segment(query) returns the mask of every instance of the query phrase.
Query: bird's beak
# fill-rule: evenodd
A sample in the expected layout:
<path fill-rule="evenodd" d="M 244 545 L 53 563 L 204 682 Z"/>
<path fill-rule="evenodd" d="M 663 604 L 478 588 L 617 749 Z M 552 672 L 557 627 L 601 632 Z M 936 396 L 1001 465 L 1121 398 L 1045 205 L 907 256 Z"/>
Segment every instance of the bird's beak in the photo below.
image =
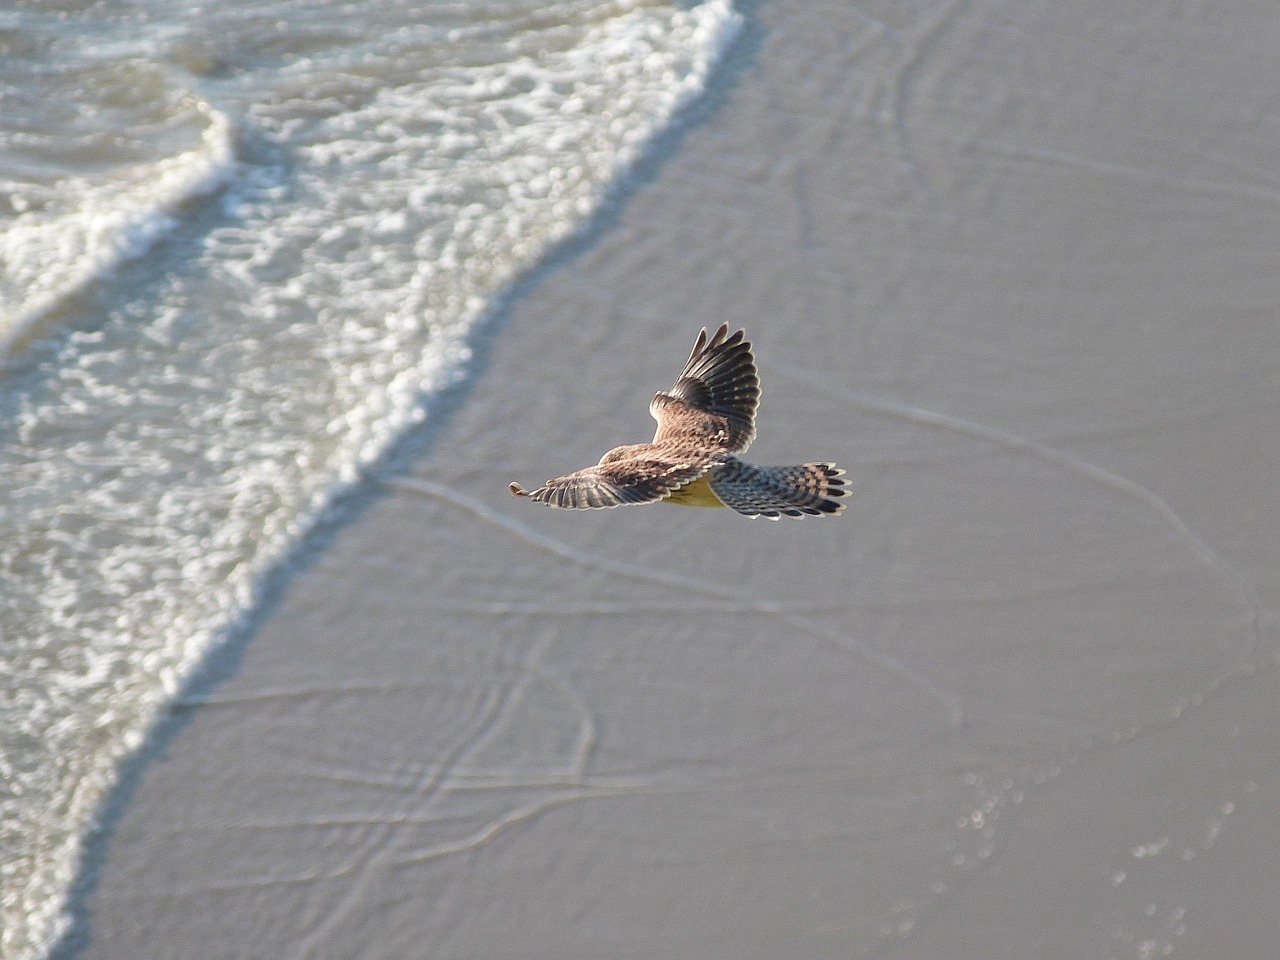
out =
<path fill-rule="evenodd" d="M 521 497 L 525 497 L 529 496 L 526 490 L 517 482 L 510 482 L 509 489 L 514 496 Z"/>

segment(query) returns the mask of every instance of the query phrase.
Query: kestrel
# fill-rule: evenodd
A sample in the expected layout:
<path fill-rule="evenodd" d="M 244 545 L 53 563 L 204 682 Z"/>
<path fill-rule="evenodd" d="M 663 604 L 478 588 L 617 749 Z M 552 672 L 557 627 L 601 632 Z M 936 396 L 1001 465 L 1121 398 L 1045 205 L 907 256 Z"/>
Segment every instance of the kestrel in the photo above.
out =
<path fill-rule="evenodd" d="M 751 347 L 742 330 L 730 335 L 726 323 L 709 340 L 706 329 L 701 330 L 689 358 L 671 391 L 656 393 L 649 410 L 659 426 L 652 442 L 620 446 L 606 453 L 596 465 L 552 480 L 530 493 L 514 481 L 510 492 L 559 508 L 592 509 L 661 501 L 691 506 L 728 507 L 751 518 L 838 514 L 845 506 L 837 500 L 846 495 L 844 471 L 825 461 L 792 466 L 764 467 L 748 464 L 734 456 L 745 451 L 755 437 L 755 416 L 761 391 Z"/>

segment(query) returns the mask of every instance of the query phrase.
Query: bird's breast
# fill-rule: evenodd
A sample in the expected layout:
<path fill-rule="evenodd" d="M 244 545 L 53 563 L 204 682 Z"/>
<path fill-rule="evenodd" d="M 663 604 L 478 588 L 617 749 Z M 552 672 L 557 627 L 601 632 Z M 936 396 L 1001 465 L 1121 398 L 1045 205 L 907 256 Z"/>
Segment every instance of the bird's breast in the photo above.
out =
<path fill-rule="evenodd" d="M 721 507 L 726 506 L 713 491 L 706 476 L 703 476 L 677 489 L 665 498 L 664 502 L 690 506 L 713 507 Z"/>

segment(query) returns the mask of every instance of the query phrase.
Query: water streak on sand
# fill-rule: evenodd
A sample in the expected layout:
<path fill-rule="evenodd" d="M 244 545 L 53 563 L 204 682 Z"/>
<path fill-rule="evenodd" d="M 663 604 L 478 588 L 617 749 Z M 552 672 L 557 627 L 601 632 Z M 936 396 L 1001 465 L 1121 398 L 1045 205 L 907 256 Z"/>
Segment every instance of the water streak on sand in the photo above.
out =
<path fill-rule="evenodd" d="M 992 442 L 1004 448 L 1059 466 L 1137 502 L 1169 529 L 1197 563 L 1209 569 L 1247 613 L 1243 644 L 1227 651 L 1219 671 L 1202 682 L 1198 690 L 1174 703 L 1167 711 L 1130 722 L 1125 728 L 1093 737 L 1080 746 L 1080 753 L 1066 757 L 1066 765 L 1074 765 L 1084 752 L 1139 740 L 1202 710 L 1209 702 L 1239 681 L 1270 673 L 1280 667 L 1280 654 L 1273 654 L 1257 663 L 1265 639 L 1275 637 L 1280 620 L 1277 611 L 1265 605 L 1249 583 L 1237 575 L 1229 563 L 1197 534 L 1163 497 L 1151 489 L 1066 450 L 996 426 L 886 398 L 843 389 L 822 378 L 791 367 L 782 367 L 779 372 L 858 408 Z"/>
<path fill-rule="evenodd" d="M 780 601 L 751 595 L 716 583 L 677 573 L 667 573 L 655 567 L 640 567 L 589 554 L 541 533 L 524 523 L 497 512 L 477 500 L 441 484 L 419 478 L 397 477 L 385 481 L 388 486 L 430 496 L 459 506 L 535 547 L 589 569 L 605 571 L 627 578 L 719 599 L 728 599 L 740 604 L 743 609 L 770 616 L 803 632 L 828 640 L 916 688 L 946 709 L 948 724 L 957 728 L 964 723 L 964 710 L 960 700 L 930 679 L 896 658 L 870 647 L 848 635 L 811 618 L 785 609 Z"/>
<path fill-rule="evenodd" d="M 1031 455 L 1046 462 L 1058 465 L 1135 500 L 1160 519 L 1199 562 L 1213 571 L 1250 612 L 1249 649 L 1239 652 L 1245 660 L 1254 653 L 1261 641 L 1264 629 L 1271 629 L 1280 619 L 1276 611 L 1265 606 L 1253 588 L 1239 577 L 1223 557 L 1194 532 L 1165 499 L 1151 489 L 1063 449 L 1001 428 L 949 414 L 917 407 L 894 400 L 840 389 L 827 380 L 790 367 L 781 367 L 780 372 L 839 398 L 862 409 L 879 412 L 918 424 L 937 427 L 994 442 L 1007 449 Z"/>

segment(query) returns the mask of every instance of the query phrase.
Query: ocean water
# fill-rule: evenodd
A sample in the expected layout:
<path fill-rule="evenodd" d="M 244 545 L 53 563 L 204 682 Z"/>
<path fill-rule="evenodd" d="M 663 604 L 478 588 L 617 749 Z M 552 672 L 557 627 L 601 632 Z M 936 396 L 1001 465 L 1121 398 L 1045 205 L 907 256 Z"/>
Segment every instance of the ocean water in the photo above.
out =
<path fill-rule="evenodd" d="M 284 0 L 191 5 L 110 1 L 14 4 L 0 14 L 0 746 L 0 958 L 43 957 L 60 933 L 84 838 L 119 768 L 199 661 L 256 602 L 264 577 L 287 557 L 330 504 L 411 425 L 430 418 L 439 392 L 469 375 L 469 338 L 503 291 L 584 222 L 654 133 L 699 92 L 739 23 L 729 2 L 439 2 Z"/>

